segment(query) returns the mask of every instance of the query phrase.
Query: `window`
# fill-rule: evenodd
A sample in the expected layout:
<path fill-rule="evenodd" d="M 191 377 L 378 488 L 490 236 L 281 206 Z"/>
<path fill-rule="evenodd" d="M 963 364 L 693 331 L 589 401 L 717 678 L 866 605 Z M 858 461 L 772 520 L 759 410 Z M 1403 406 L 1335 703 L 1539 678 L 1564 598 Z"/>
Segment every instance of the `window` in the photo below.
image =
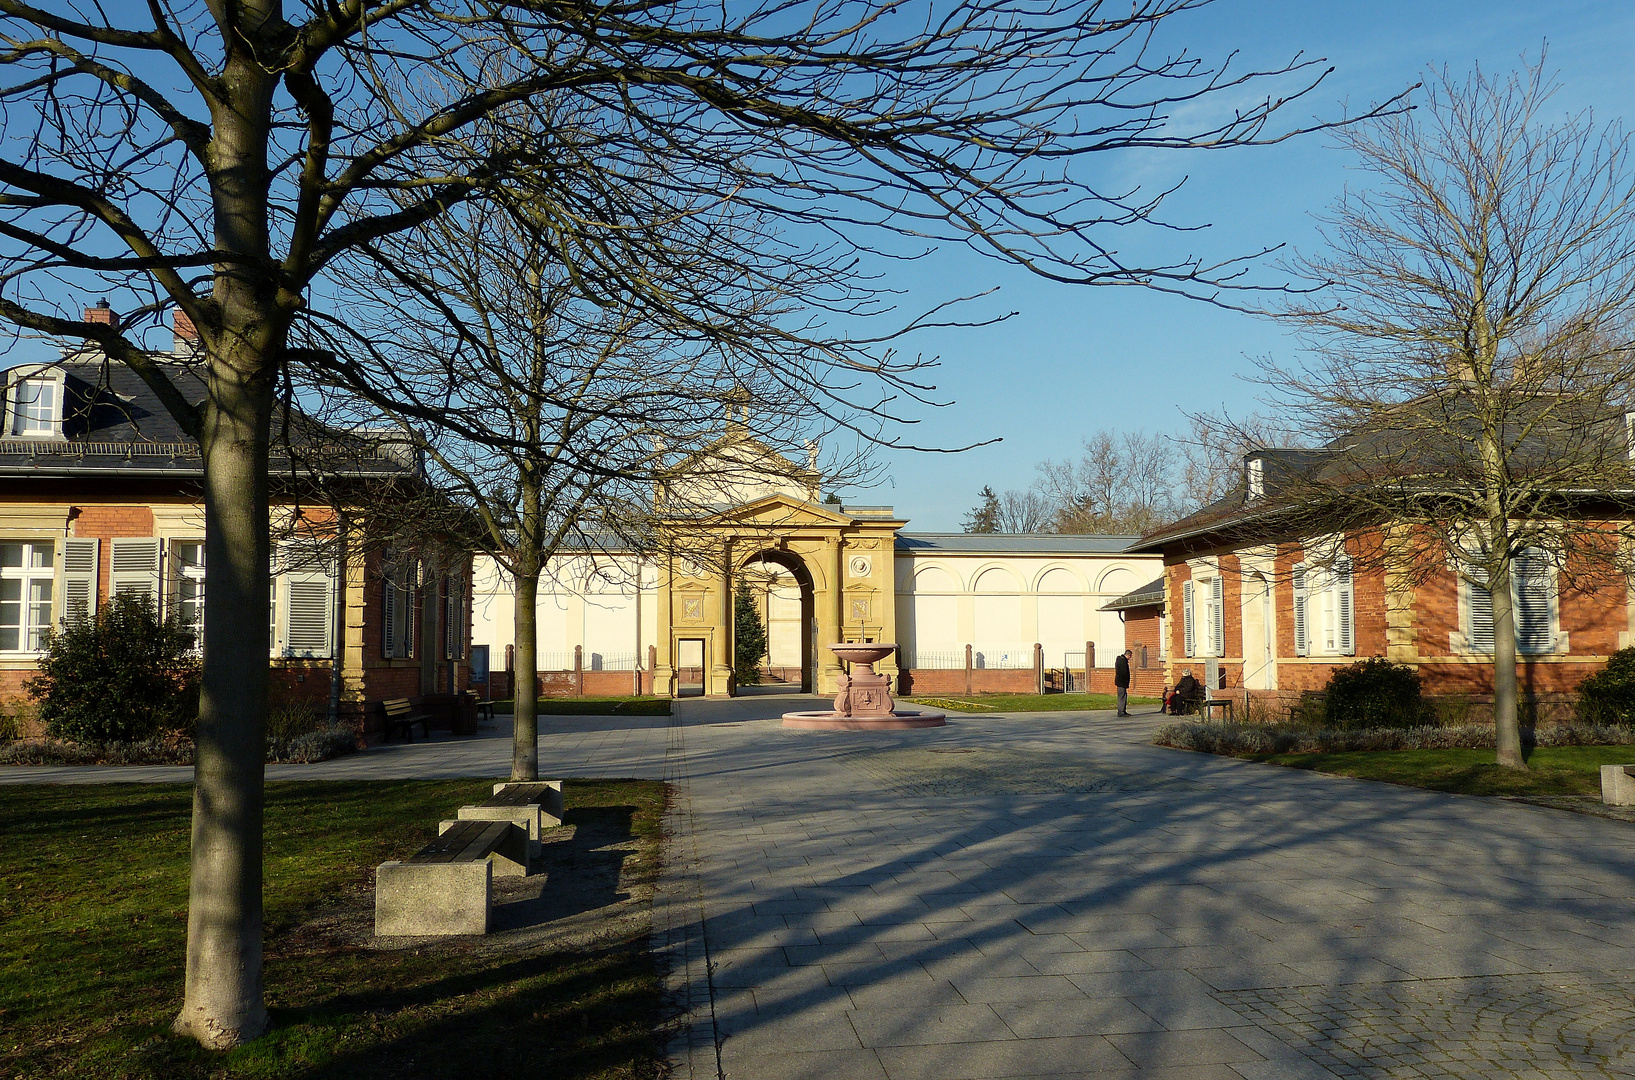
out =
<path fill-rule="evenodd" d="M 279 545 L 276 558 L 277 578 L 272 582 L 270 613 L 271 652 L 285 657 L 328 658 L 333 654 L 333 602 L 335 579 L 332 557 L 320 540 L 302 540 Z"/>
<path fill-rule="evenodd" d="M 1246 486 L 1248 498 L 1253 499 L 1262 497 L 1265 493 L 1264 476 L 1264 460 L 1260 458 L 1251 458 L 1246 463 Z"/>
<path fill-rule="evenodd" d="M 1223 577 L 1216 577 L 1183 582 L 1183 628 L 1185 655 L 1190 656 L 1224 656 L 1224 618 Z M 1202 651 L 1198 649 L 1199 625 L 1201 620 L 1204 639 Z M 1202 602 L 1196 600 L 1199 592 L 1203 593 Z"/>
<path fill-rule="evenodd" d="M 1518 652 L 1524 654 L 1546 654 L 1556 651 L 1557 601 L 1553 569 L 1544 553 L 1536 549 L 1527 549 L 1512 559 L 1511 576 L 1513 608 Z M 1464 582 L 1466 639 L 1470 652 L 1491 653 L 1495 650 L 1492 593 L 1467 578 Z"/>
<path fill-rule="evenodd" d="M 60 386 L 55 380 L 43 378 L 26 378 L 15 381 L 12 391 L 12 416 L 10 434 L 14 436 L 50 436 L 56 434 L 60 393 Z"/>
<path fill-rule="evenodd" d="M 52 626 L 54 578 L 54 547 L 50 542 L 38 543 L 0 542 L 0 652 L 39 651 Z"/>
<path fill-rule="evenodd" d="M 382 606 L 382 654 L 384 658 L 408 658 L 414 655 L 413 643 L 415 622 L 414 562 L 389 551 L 384 555 L 381 586 Z"/>
<path fill-rule="evenodd" d="M 1292 572 L 1294 601 L 1293 618 L 1297 656 L 1356 655 L 1353 572 L 1349 560 L 1343 558 L 1330 565 L 1297 564 Z"/>
<path fill-rule="evenodd" d="M 171 613 L 181 625 L 192 631 L 196 649 L 202 646 L 202 631 L 204 615 L 205 575 L 205 549 L 202 541 L 172 541 L 170 547 L 172 571 Z"/>

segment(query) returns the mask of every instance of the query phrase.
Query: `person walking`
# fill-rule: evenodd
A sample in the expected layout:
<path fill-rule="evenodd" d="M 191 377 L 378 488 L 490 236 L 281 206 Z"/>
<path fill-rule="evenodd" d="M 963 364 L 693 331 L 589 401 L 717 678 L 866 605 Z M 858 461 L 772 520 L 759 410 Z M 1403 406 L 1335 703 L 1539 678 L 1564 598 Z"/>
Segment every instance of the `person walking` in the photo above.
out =
<path fill-rule="evenodd" d="M 1117 716 L 1122 717 L 1130 716 L 1127 710 L 1128 704 L 1128 692 L 1131 681 L 1130 659 L 1133 654 L 1133 650 L 1127 649 L 1115 659 L 1114 681 L 1117 698 Z"/>

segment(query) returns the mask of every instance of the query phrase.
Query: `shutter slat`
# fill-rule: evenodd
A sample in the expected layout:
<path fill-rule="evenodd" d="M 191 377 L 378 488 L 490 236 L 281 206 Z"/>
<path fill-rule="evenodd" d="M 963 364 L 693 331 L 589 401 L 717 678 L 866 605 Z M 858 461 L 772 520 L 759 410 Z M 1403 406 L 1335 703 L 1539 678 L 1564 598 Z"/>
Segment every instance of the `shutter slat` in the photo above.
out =
<path fill-rule="evenodd" d="M 1189 580 L 1183 583 L 1184 652 L 1187 657 L 1195 656 L 1195 632 L 1194 601 L 1195 587 L 1193 581 Z"/>
<path fill-rule="evenodd" d="M 95 538 L 68 538 L 63 541 L 62 565 L 64 602 L 62 618 L 66 626 L 95 615 L 97 598 L 97 576 L 99 560 L 99 540 Z"/>
<path fill-rule="evenodd" d="M 1309 632 L 1307 614 L 1307 597 L 1306 574 L 1304 563 L 1295 567 L 1292 572 L 1293 598 L 1293 614 L 1295 645 L 1296 656 L 1307 656 L 1309 652 Z"/>
<path fill-rule="evenodd" d="M 1224 577 L 1218 576 L 1212 580 L 1211 588 L 1212 592 L 1211 643 L 1211 655 L 1218 657 L 1225 656 L 1224 641 Z"/>
<path fill-rule="evenodd" d="M 1356 655 L 1354 620 L 1354 591 L 1351 565 L 1347 562 L 1339 565 L 1335 571 L 1335 585 L 1337 604 L 1339 651 L 1345 655 Z"/>

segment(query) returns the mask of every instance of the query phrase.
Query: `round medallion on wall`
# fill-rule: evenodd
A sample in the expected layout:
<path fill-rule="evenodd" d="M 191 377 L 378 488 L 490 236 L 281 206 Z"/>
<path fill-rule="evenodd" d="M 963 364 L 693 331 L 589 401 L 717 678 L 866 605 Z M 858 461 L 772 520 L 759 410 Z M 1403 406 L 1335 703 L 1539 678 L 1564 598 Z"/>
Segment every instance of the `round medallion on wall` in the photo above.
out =
<path fill-rule="evenodd" d="M 850 573 L 855 577 L 868 577 L 872 571 L 872 561 L 870 557 L 863 555 L 853 555 L 849 562 Z"/>

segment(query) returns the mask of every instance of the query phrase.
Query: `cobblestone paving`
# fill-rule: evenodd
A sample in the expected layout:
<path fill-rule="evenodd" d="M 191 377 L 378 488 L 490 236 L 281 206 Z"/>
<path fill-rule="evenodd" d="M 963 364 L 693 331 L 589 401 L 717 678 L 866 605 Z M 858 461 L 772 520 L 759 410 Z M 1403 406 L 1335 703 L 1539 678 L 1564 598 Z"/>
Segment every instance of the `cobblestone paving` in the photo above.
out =
<path fill-rule="evenodd" d="M 660 776 L 675 786 L 667 870 L 655 916 L 655 944 L 671 966 L 675 1076 L 699 1080 L 979 1080 L 985 1078 L 1180 1080 L 1303 1080 L 1307 1078 L 1635 1078 L 1635 823 L 1508 801 L 1451 796 L 1151 747 L 1155 714 L 1117 721 L 1109 713 L 952 717 L 947 728 L 897 733 L 785 732 L 772 717 L 815 699 L 679 702 L 675 718 L 550 718 L 541 724 L 542 768 L 557 776 Z M 271 767 L 270 780 L 501 775 L 509 771 L 509 731 L 499 726 L 477 738 L 397 745 L 319 765 Z M 0 783 L 189 779 L 190 769 L 6 769 Z"/>
<path fill-rule="evenodd" d="M 1339 1076 L 1479 1080 L 1497 1076 L 1580 1078 L 1635 1076 L 1635 1001 L 1630 998 L 1628 980 L 1600 976 L 1565 975 L 1548 978 L 1522 976 L 1436 980 L 1338 988 L 1311 987 L 1244 991 L 1217 995 L 1242 1016 L 1266 1028 Z"/>

